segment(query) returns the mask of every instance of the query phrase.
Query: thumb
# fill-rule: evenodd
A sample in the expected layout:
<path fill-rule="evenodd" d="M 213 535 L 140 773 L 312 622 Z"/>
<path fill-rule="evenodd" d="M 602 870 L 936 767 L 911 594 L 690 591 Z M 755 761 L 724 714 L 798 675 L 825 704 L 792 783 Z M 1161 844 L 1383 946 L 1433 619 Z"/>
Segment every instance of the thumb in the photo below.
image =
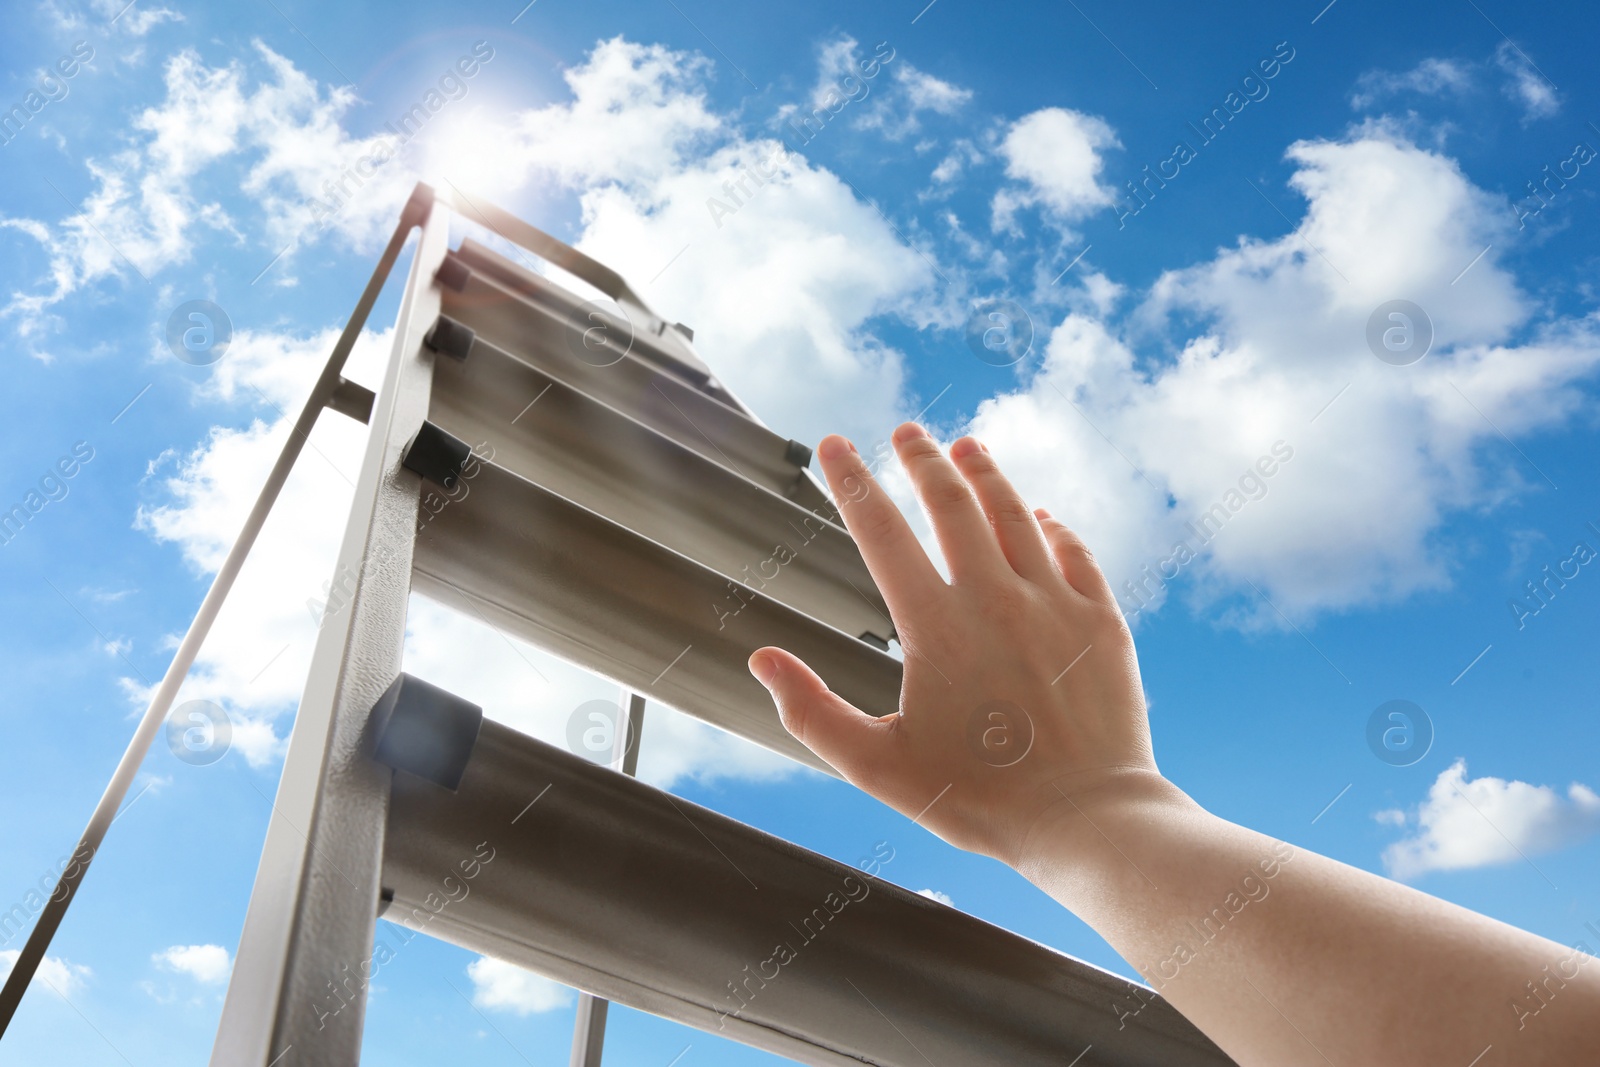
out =
<path fill-rule="evenodd" d="M 748 665 L 752 674 L 768 688 L 777 706 L 782 724 L 796 739 L 855 784 L 874 777 L 872 771 L 889 739 L 885 729 L 890 724 L 867 714 L 829 690 L 824 681 L 799 658 L 779 648 L 767 646 L 752 653 Z"/>

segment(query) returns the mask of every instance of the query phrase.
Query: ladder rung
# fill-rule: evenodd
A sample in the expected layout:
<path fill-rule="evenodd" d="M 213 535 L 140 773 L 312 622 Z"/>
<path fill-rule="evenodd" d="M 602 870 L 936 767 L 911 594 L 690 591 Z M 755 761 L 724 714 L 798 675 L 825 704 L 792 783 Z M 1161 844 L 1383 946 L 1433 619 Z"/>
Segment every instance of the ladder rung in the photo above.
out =
<path fill-rule="evenodd" d="M 589 992 L 810 1064 L 903 1067 L 1077 1066 L 1221 1067 L 1232 1062 L 1155 993 L 1037 943 L 488 721 L 456 794 L 399 771 L 393 781 L 383 869 L 388 919 L 459 945 L 518 964 Z M 780 963 L 780 944 L 793 955 Z"/>
<path fill-rule="evenodd" d="M 464 238 L 456 257 L 462 265 L 483 273 L 505 288 L 547 305 L 564 314 L 572 301 L 572 291 L 502 256 L 470 238 Z M 709 368 L 693 350 L 688 338 L 661 320 L 644 327 L 634 349 L 652 361 L 673 371 L 722 402 L 742 410 L 743 406 L 716 382 Z"/>
<path fill-rule="evenodd" d="M 723 402 L 641 353 L 652 339 L 641 332 L 633 339 L 636 350 L 605 366 L 581 360 L 569 346 L 575 326 L 586 312 L 583 300 L 571 292 L 542 281 L 544 291 L 537 300 L 501 286 L 482 271 L 466 269 L 460 288 L 443 288 L 443 313 L 471 328 L 478 337 L 651 426 L 659 432 L 781 495 L 789 496 L 806 508 L 828 505 L 824 492 L 791 459 L 790 442 L 729 402 Z"/>
<path fill-rule="evenodd" d="M 714 570 L 486 460 L 464 483 L 468 490 L 431 511 L 425 503 L 414 556 L 413 585 L 417 590 L 639 692 L 820 769 L 828 768 L 783 729 L 767 692 L 747 671 L 747 656 L 761 645 L 776 644 L 817 665 L 834 691 L 870 713 L 881 715 L 898 710 L 901 663 L 868 644 L 759 592 L 734 584 Z"/>
<path fill-rule="evenodd" d="M 870 633 L 885 641 L 892 635 L 888 611 L 853 540 L 839 524 L 832 506 L 812 512 L 714 462 L 592 397 L 480 340 L 467 361 L 436 360 L 429 420 L 474 446 L 489 443 L 495 463 L 747 585 L 760 586 L 775 598 L 854 636 Z"/>

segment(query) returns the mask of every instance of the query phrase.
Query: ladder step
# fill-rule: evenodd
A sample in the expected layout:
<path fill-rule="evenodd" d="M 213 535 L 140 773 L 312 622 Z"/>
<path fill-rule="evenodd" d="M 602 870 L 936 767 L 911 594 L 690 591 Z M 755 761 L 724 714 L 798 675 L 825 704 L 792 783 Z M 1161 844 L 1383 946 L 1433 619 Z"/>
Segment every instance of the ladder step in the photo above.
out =
<path fill-rule="evenodd" d="M 872 633 L 881 642 L 893 635 L 887 609 L 856 546 L 831 506 L 810 511 L 578 390 L 561 378 L 536 369 L 487 342 L 477 341 L 468 361 L 436 361 L 429 420 L 472 446 L 491 445 L 493 462 L 749 586 L 758 586 L 777 599 L 854 636 Z"/>
<path fill-rule="evenodd" d="M 743 406 L 716 382 L 709 368 L 692 349 L 692 331 L 680 324 L 672 329 L 664 320 L 654 319 L 648 323 L 637 323 L 635 352 L 660 366 L 667 368 L 725 404 L 743 410 Z M 468 237 L 464 238 L 455 257 L 467 269 L 481 272 L 503 287 L 565 314 L 571 302 L 572 291 L 516 263 Z"/>
<path fill-rule="evenodd" d="M 1156 994 L 1107 972 L 492 722 L 486 722 L 457 793 L 400 771 L 394 775 L 383 866 L 385 918 L 453 943 L 521 965 L 595 994 L 809 1064 L 965 1067 L 1221 1066 L 1233 1062 Z"/>
<path fill-rule="evenodd" d="M 414 589 L 643 694 L 817 768 L 833 773 L 783 729 L 768 693 L 747 671 L 747 656 L 761 645 L 777 644 L 821 667 L 832 690 L 873 715 L 897 711 L 902 664 L 879 649 L 742 584 L 493 462 L 482 461 L 461 476 L 452 500 L 441 494 L 425 496 L 413 561 Z"/>
<path fill-rule="evenodd" d="M 605 366 L 583 358 L 573 349 L 587 324 L 590 309 L 579 296 L 506 262 L 505 270 L 521 271 L 539 291 L 538 299 L 500 284 L 483 271 L 467 267 L 459 289 L 442 288 L 443 313 L 473 331 L 474 336 L 622 411 L 681 444 L 808 509 L 831 506 L 819 485 L 796 465 L 790 441 L 760 423 L 719 388 L 711 392 L 695 385 L 691 374 L 675 372 L 667 355 L 650 355 L 671 337 L 673 346 L 689 352 L 688 345 L 670 329 L 656 337 L 639 325 L 625 354 Z M 469 262 L 482 263 L 495 254 L 484 250 Z M 619 345 L 628 341 L 624 331 L 610 330 Z M 455 253 L 451 262 L 464 266 L 470 261 Z"/>

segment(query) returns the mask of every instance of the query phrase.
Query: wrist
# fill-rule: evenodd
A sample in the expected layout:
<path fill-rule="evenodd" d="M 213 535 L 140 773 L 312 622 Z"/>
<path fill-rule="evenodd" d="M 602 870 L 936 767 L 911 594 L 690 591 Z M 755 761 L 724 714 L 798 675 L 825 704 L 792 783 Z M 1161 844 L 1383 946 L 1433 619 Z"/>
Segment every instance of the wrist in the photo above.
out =
<path fill-rule="evenodd" d="M 1073 896 L 1113 891 L 1132 882 L 1147 883 L 1134 857 L 1165 837 L 1180 824 L 1207 815 L 1200 806 L 1151 766 L 1134 766 L 1098 773 L 1091 782 L 1079 776 L 1062 776 L 1046 786 L 1055 796 L 1044 806 L 1024 836 L 1013 867 L 1034 884 L 1058 897 L 1070 889 Z"/>

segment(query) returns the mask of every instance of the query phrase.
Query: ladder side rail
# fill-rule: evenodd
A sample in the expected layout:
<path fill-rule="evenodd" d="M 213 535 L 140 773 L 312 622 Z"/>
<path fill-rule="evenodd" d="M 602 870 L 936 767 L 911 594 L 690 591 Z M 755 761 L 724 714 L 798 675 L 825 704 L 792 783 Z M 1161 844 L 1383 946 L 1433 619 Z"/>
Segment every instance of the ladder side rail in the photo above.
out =
<path fill-rule="evenodd" d="M 434 355 L 423 339 L 439 312 L 439 291 L 433 277 L 446 252 L 450 213 L 438 204 L 423 227 L 400 308 L 393 351 L 373 412 L 368 442 L 332 585 L 348 592 L 341 609 L 330 605 L 321 628 L 291 737 L 211 1059 L 213 1067 L 281 1063 L 358 1063 L 379 893 L 379 875 L 391 771 L 372 760 L 369 712 L 400 670 L 415 535 L 423 489 L 418 476 L 400 467 L 404 446 L 426 417 Z"/>

